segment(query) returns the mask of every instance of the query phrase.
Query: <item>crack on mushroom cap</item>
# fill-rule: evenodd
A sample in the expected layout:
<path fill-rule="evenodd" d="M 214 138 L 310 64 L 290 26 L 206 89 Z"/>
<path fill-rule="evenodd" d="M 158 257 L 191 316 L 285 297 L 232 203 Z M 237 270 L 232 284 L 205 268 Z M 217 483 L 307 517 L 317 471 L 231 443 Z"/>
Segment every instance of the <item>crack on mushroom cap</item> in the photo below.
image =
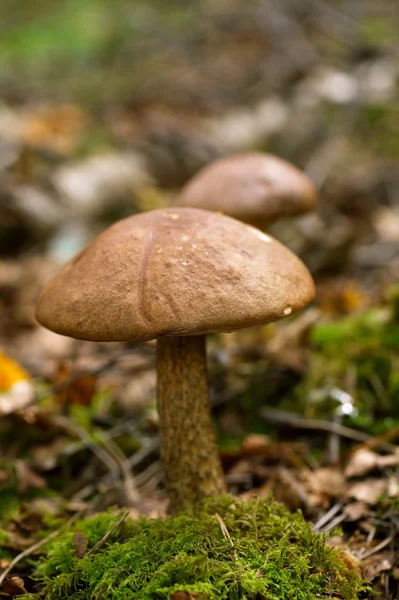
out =
<path fill-rule="evenodd" d="M 80 254 L 69 262 L 47 285 L 40 296 L 36 314 L 39 322 L 53 331 L 81 339 L 108 341 L 143 341 L 153 339 L 161 335 L 196 335 L 213 332 L 234 330 L 283 318 L 286 307 L 298 310 L 311 301 L 314 291 L 312 279 L 304 264 L 285 247 L 271 237 L 232 218 L 198 209 L 175 208 L 176 219 L 170 219 L 170 211 L 163 209 L 132 216 L 115 224 L 95 238 Z"/>
<path fill-rule="evenodd" d="M 151 320 L 146 298 L 147 273 L 148 265 L 149 260 L 151 251 L 153 247 L 153 243 L 154 231 L 150 226 L 148 229 L 148 233 L 140 269 L 138 275 L 138 291 L 140 312 L 142 317 L 144 321 L 150 324 Z"/>

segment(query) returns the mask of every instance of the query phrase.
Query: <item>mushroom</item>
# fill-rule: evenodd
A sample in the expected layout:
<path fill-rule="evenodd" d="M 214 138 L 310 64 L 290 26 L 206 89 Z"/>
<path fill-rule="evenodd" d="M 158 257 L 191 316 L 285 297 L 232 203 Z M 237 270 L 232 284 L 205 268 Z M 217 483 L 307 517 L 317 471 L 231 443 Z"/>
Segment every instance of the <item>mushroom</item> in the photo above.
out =
<path fill-rule="evenodd" d="M 263 229 L 281 216 L 292 216 L 313 210 L 317 200 L 317 192 L 312 182 L 304 173 L 288 162 L 271 154 L 261 153 L 249 153 L 224 157 L 212 163 L 197 173 L 182 190 L 177 202 L 178 206 L 183 206 L 221 212 Z"/>
<path fill-rule="evenodd" d="M 176 208 L 156 210 L 135 215 L 116 223 L 99 235 L 61 270 L 45 287 L 40 296 L 36 311 L 36 318 L 40 324 L 58 333 L 80 339 L 98 341 L 145 341 L 157 339 L 158 406 L 160 425 L 160 447 L 173 513 L 189 508 L 207 496 L 224 493 L 225 486 L 210 415 L 205 339 L 207 333 L 231 331 L 280 319 L 303 307 L 314 297 L 313 280 L 303 263 L 283 245 L 257 229 L 229 217 L 197 209 Z"/>

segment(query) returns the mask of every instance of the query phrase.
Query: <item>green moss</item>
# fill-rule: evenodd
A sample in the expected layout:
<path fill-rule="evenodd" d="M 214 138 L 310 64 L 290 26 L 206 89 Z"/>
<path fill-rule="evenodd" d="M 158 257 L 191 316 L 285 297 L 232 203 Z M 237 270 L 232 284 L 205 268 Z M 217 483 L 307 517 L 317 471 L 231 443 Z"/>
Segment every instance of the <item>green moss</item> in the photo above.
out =
<path fill-rule="evenodd" d="M 357 427 L 373 435 L 383 434 L 399 424 L 399 328 L 397 316 L 396 295 L 392 289 L 389 304 L 383 307 L 370 309 L 336 320 L 320 321 L 314 328 L 311 334 L 311 341 L 313 345 L 305 378 L 282 402 L 283 407 L 289 410 L 301 411 L 308 416 L 320 418 L 331 418 L 340 404 L 336 400 L 332 400 L 329 390 L 336 388 L 344 391 L 350 389 L 356 411 L 350 416 L 345 418 L 346 424 Z M 351 387 L 347 388 L 350 380 Z"/>
<path fill-rule="evenodd" d="M 99 599 L 167 600 L 178 590 L 190 592 L 197 598 L 213 600 L 255 598 L 302 600 L 335 597 L 354 600 L 365 586 L 335 550 L 326 546 L 324 537 L 313 532 L 300 513 L 292 514 L 282 505 L 270 499 L 255 499 L 247 503 L 227 496 L 216 500 L 211 500 L 194 516 L 181 516 L 164 520 L 141 519 L 135 523 L 125 521 L 99 549 L 90 553 L 90 549 L 105 535 L 118 520 L 118 515 L 107 513 L 84 519 L 59 539 L 49 544 L 35 575 L 41 579 L 43 587 L 41 594 L 24 596 L 25 600 L 65 598 L 80 600 Z M 88 540 L 88 550 L 83 558 L 77 558 L 72 539 L 76 528 Z M 221 515 L 222 523 L 216 516 Z"/>

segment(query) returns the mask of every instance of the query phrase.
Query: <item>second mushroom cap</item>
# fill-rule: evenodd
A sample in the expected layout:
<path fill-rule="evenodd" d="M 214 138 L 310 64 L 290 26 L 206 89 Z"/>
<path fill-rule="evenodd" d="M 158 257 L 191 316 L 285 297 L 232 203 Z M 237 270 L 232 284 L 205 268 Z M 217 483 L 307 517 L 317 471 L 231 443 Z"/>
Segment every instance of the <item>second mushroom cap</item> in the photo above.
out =
<path fill-rule="evenodd" d="M 265 153 L 250 153 L 224 157 L 215 161 L 197 173 L 184 187 L 178 200 L 178 205 L 221 212 L 257 226 L 262 227 L 283 216 L 292 216 L 307 212 L 314 208 L 317 200 L 317 192 L 313 184 L 306 174 L 290 163 L 276 156 Z"/>

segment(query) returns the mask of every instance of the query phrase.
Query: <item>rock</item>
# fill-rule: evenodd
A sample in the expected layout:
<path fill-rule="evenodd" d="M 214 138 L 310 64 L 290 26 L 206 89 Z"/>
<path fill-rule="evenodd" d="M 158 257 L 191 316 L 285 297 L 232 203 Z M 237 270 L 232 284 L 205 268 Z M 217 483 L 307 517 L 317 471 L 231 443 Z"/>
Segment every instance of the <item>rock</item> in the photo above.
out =
<path fill-rule="evenodd" d="M 90 157 L 84 161 L 70 163 L 57 169 L 52 178 L 53 184 L 67 206 L 79 217 L 87 219 L 100 218 L 107 214 L 116 212 L 126 207 L 133 206 L 134 194 L 135 189 L 140 189 L 152 184 L 145 160 L 141 154 L 131 152 L 126 154 L 113 152 Z"/>

